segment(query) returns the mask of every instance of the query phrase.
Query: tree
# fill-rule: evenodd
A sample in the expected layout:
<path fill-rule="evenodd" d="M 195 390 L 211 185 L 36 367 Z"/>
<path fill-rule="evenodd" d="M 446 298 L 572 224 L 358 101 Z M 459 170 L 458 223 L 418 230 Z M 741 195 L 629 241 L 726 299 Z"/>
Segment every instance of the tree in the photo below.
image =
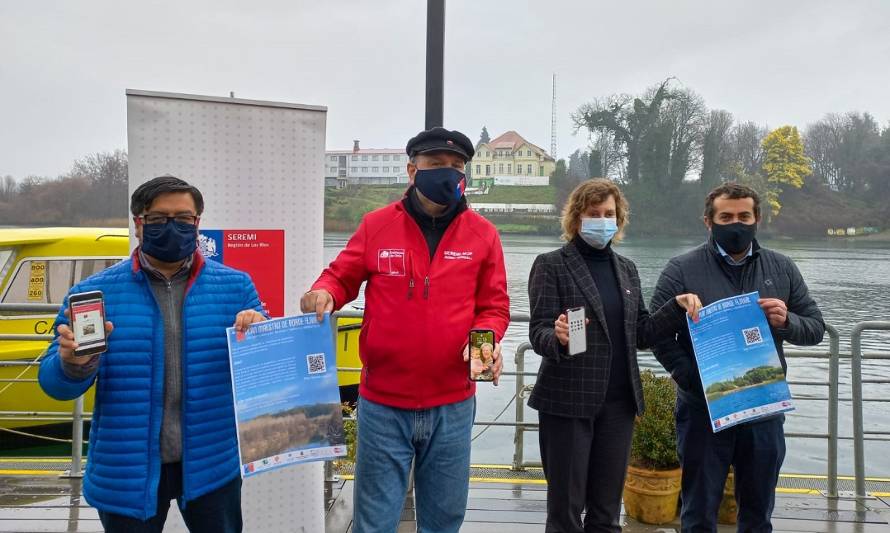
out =
<path fill-rule="evenodd" d="M 483 127 L 480 136 L 480 138 L 476 145 L 477 147 L 482 144 L 486 144 L 490 142 L 490 137 L 487 129 L 484 125 Z"/>
<path fill-rule="evenodd" d="M 576 130 L 585 129 L 592 134 L 604 130 L 614 138 L 615 145 L 622 148 L 626 163 L 625 181 L 632 184 L 639 182 L 644 149 L 643 140 L 656 123 L 663 103 L 672 97 L 668 85 L 672 78 L 668 78 L 659 85 L 649 90 L 644 98 L 636 98 L 625 94 L 613 95 L 604 99 L 596 99 L 592 102 L 582 106 L 571 116 Z"/>
<path fill-rule="evenodd" d="M 769 133 L 762 143 L 764 157 L 763 166 L 763 172 L 768 184 L 767 199 L 771 212 L 770 222 L 772 217 L 778 216 L 781 206 L 779 199 L 785 185 L 799 189 L 803 186 L 805 178 L 812 174 L 811 160 L 805 155 L 803 143 L 797 128 L 792 126 L 783 126 Z"/>
<path fill-rule="evenodd" d="M 843 126 L 840 115 L 828 114 L 821 120 L 808 126 L 805 131 L 805 149 L 813 164 L 813 173 L 815 178 L 829 186 L 833 190 L 838 191 L 845 187 L 844 180 L 841 175 L 838 158 L 843 136 Z"/>
<path fill-rule="evenodd" d="M 584 156 L 585 154 L 578 149 L 570 155 L 568 167 L 568 178 L 576 184 L 587 179 L 588 177 L 588 168 Z"/>
<path fill-rule="evenodd" d="M 890 209 L 887 205 L 886 198 L 890 197 L 890 124 L 881 133 L 880 141 L 872 150 L 874 155 L 872 157 L 873 167 L 867 178 L 868 189 L 871 194 L 871 200 L 879 206 L 883 205 L 885 212 L 890 216 Z"/>
<path fill-rule="evenodd" d="M 16 197 L 18 188 L 18 184 L 14 178 L 10 175 L 5 175 L 0 180 L 0 202 L 12 202 Z"/>
<path fill-rule="evenodd" d="M 128 210 L 128 164 L 126 151 L 118 150 L 108 153 L 94 153 L 75 162 L 70 171 L 56 178 L 37 176 L 27 176 L 18 183 L 9 175 L 0 180 L 0 224 L 26 225 L 41 224 L 77 225 L 103 223 L 113 218 L 117 222 L 126 217 Z"/>
<path fill-rule="evenodd" d="M 665 192 L 673 192 L 684 180 L 691 169 L 699 165 L 699 147 L 707 119 L 707 111 L 702 97 L 689 88 L 677 88 L 669 90 L 651 128 L 643 138 L 642 146 L 643 158 L 641 162 L 641 181 L 657 185 L 655 189 Z M 660 87 L 649 88 L 649 98 L 654 100 Z"/>
<path fill-rule="evenodd" d="M 113 152 L 100 152 L 89 155 L 75 162 L 67 177 L 86 180 L 90 185 L 96 198 L 101 198 L 103 202 L 91 202 L 83 206 L 84 214 L 100 218 L 111 216 L 116 217 L 126 217 L 128 201 L 128 157 L 126 151 L 118 149 Z"/>
<path fill-rule="evenodd" d="M 731 160 L 739 165 L 742 173 L 749 175 L 757 174 L 761 172 L 763 160 L 763 155 L 762 142 L 768 133 L 767 129 L 749 121 L 739 124 L 734 128 L 730 137 L 731 149 Z"/>
<path fill-rule="evenodd" d="M 592 166 L 590 176 L 596 176 L 609 177 L 620 182 L 624 181 L 625 172 L 624 163 L 625 161 L 620 144 L 616 142 L 614 135 L 606 129 L 602 128 L 589 133 L 589 137 L 591 149 L 591 159 L 593 164 L 594 158 L 598 156 L 599 168 L 597 173 Z"/>
<path fill-rule="evenodd" d="M 92 186 L 105 187 L 126 186 L 128 182 L 128 159 L 126 151 L 118 149 L 113 152 L 97 152 L 76 161 L 68 175 L 86 178 Z"/>
<path fill-rule="evenodd" d="M 858 195 L 866 199 L 870 199 L 869 180 L 879 165 L 881 138 L 881 130 L 874 118 L 870 114 L 850 112 L 844 115 L 829 114 L 819 121 L 807 127 L 805 135 L 806 153 L 812 159 L 814 176 L 834 190 Z"/>
<path fill-rule="evenodd" d="M 603 170 L 603 161 L 602 154 L 599 150 L 591 149 L 589 153 L 588 164 L 588 174 L 589 178 L 604 177 L 607 175 Z"/>
<path fill-rule="evenodd" d="M 731 130 L 733 122 L 732 114 L 724 110 L 712 110 L 709 115 L 702 139 L 702 147 L 700 181 L 703 187 L 708 190 L 712 189 L 722 182 L 728 173 L 732 155 L 731 150 Z"/>
<path fill-rule="evenodd" d="M 565 160 L 560 158 L 556 163 L 555 169 L 551 177 L 551 183 L 555 189 L 555 206 L 559 212 L 561 211 L 575 185 L 569 178 Z"/>

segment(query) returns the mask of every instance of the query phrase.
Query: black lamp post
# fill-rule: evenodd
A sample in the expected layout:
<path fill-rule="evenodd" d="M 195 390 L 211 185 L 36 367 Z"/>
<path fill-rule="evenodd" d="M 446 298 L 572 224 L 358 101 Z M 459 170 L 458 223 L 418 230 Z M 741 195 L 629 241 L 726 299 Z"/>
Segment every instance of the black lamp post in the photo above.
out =
<path fill-rule="evenodd" d="M 425 129 L 443 125 L 444 73 L 444 36 L 445 14 L 445 0 L 427 0 L 427 32 L 426 55 L 426 92 L 425 115 Z"/>

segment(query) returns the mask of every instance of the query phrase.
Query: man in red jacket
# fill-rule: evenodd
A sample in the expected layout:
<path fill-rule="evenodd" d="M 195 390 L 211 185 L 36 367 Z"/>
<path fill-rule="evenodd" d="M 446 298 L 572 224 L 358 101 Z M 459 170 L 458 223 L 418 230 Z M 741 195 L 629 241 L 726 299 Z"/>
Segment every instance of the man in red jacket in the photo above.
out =
<path fill-rule="evenodd" d="M 509 304 L 502 247 L 495 226 L 466 206 L 464 168 L 475 152 L 466 135 L 439 127 L 419 133 L 407 143 L 409 186 L 404 199 L 367 214 L 345 248 L 301 298 L 302 311 L 318 313 L 319 318 L 355 299 L 363 282 L 367 281 L 360 347 L 363 368 L 359 390 L 357 454 L 353 532 L 395 532 L 400 516 L 413 459 L 415 463 L 415 498 L 419 531 L 457 532 L 462 524 L 467 503 L 471 433 L 475 410 L 475 384 L 468 379 L 468 333 L 474 329 L 493 330 L 498 342 L 509 324 Z M 502 365 L 499 341 L 494 352 L 494 375 L 496 384 Z"/>

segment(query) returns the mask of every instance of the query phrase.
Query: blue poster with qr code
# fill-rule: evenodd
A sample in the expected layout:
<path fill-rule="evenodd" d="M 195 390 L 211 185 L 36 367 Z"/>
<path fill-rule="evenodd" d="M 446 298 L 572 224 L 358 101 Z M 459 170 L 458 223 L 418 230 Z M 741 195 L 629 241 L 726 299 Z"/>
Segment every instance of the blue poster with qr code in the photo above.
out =
<path fill-rule="evenodd" d="M 326 460 L 346 454 L 346 447 L 330 318 L 328 314 L 320 324 L 313 314 L 270 320 L 254 324 L 243 334 L 230 327 L 227 331 L 242 478 L 297 463 Z"/>
<path fill-rule="evenodd" d="M 706 398 L 713 431 L 717 432 L 738 424 L 788 411 L 794 409 L 788 384 L 764 313 L 758 304 L 759 292 L 754 292 L 720 300 L 702 308 L 696 324 L 687 315 L 687 321 L 702 384 Z"/>

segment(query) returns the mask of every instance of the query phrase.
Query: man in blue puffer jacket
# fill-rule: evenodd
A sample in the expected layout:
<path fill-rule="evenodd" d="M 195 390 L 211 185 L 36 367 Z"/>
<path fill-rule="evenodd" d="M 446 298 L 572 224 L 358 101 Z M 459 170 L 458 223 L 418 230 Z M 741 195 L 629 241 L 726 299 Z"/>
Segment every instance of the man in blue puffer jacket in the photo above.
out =
<path fill-rule="evenodd" d="M 242 530 L 239 465 L 231 380 L 225 329 L 233 325 L 242 331 L 265 318 L 256 290 L 249 276 L 216 262 L 205 262 L 196 248 L 203 198 L 199 190 L 174 176 L 161 176 L 142 185 L 132 194 L 131 203 L 139 244 L 132 257 L 73 286 L 69 294 L 98 290 L 104 293 L 108 351 L 92 356 L 74 356 L 76 345 L 69 323 L 67 296 L 56 322 L 57 334 L 40 365 L 39 380 L 44 391 L 55 399 L 68 400 L 82 395 L 95 381 L 96 394 L 84 488 L 86 500 L 97 509 L 106 532 L 162 532 L 172 498 L 178 501 L 189 531 L 237 532 Z"/>

